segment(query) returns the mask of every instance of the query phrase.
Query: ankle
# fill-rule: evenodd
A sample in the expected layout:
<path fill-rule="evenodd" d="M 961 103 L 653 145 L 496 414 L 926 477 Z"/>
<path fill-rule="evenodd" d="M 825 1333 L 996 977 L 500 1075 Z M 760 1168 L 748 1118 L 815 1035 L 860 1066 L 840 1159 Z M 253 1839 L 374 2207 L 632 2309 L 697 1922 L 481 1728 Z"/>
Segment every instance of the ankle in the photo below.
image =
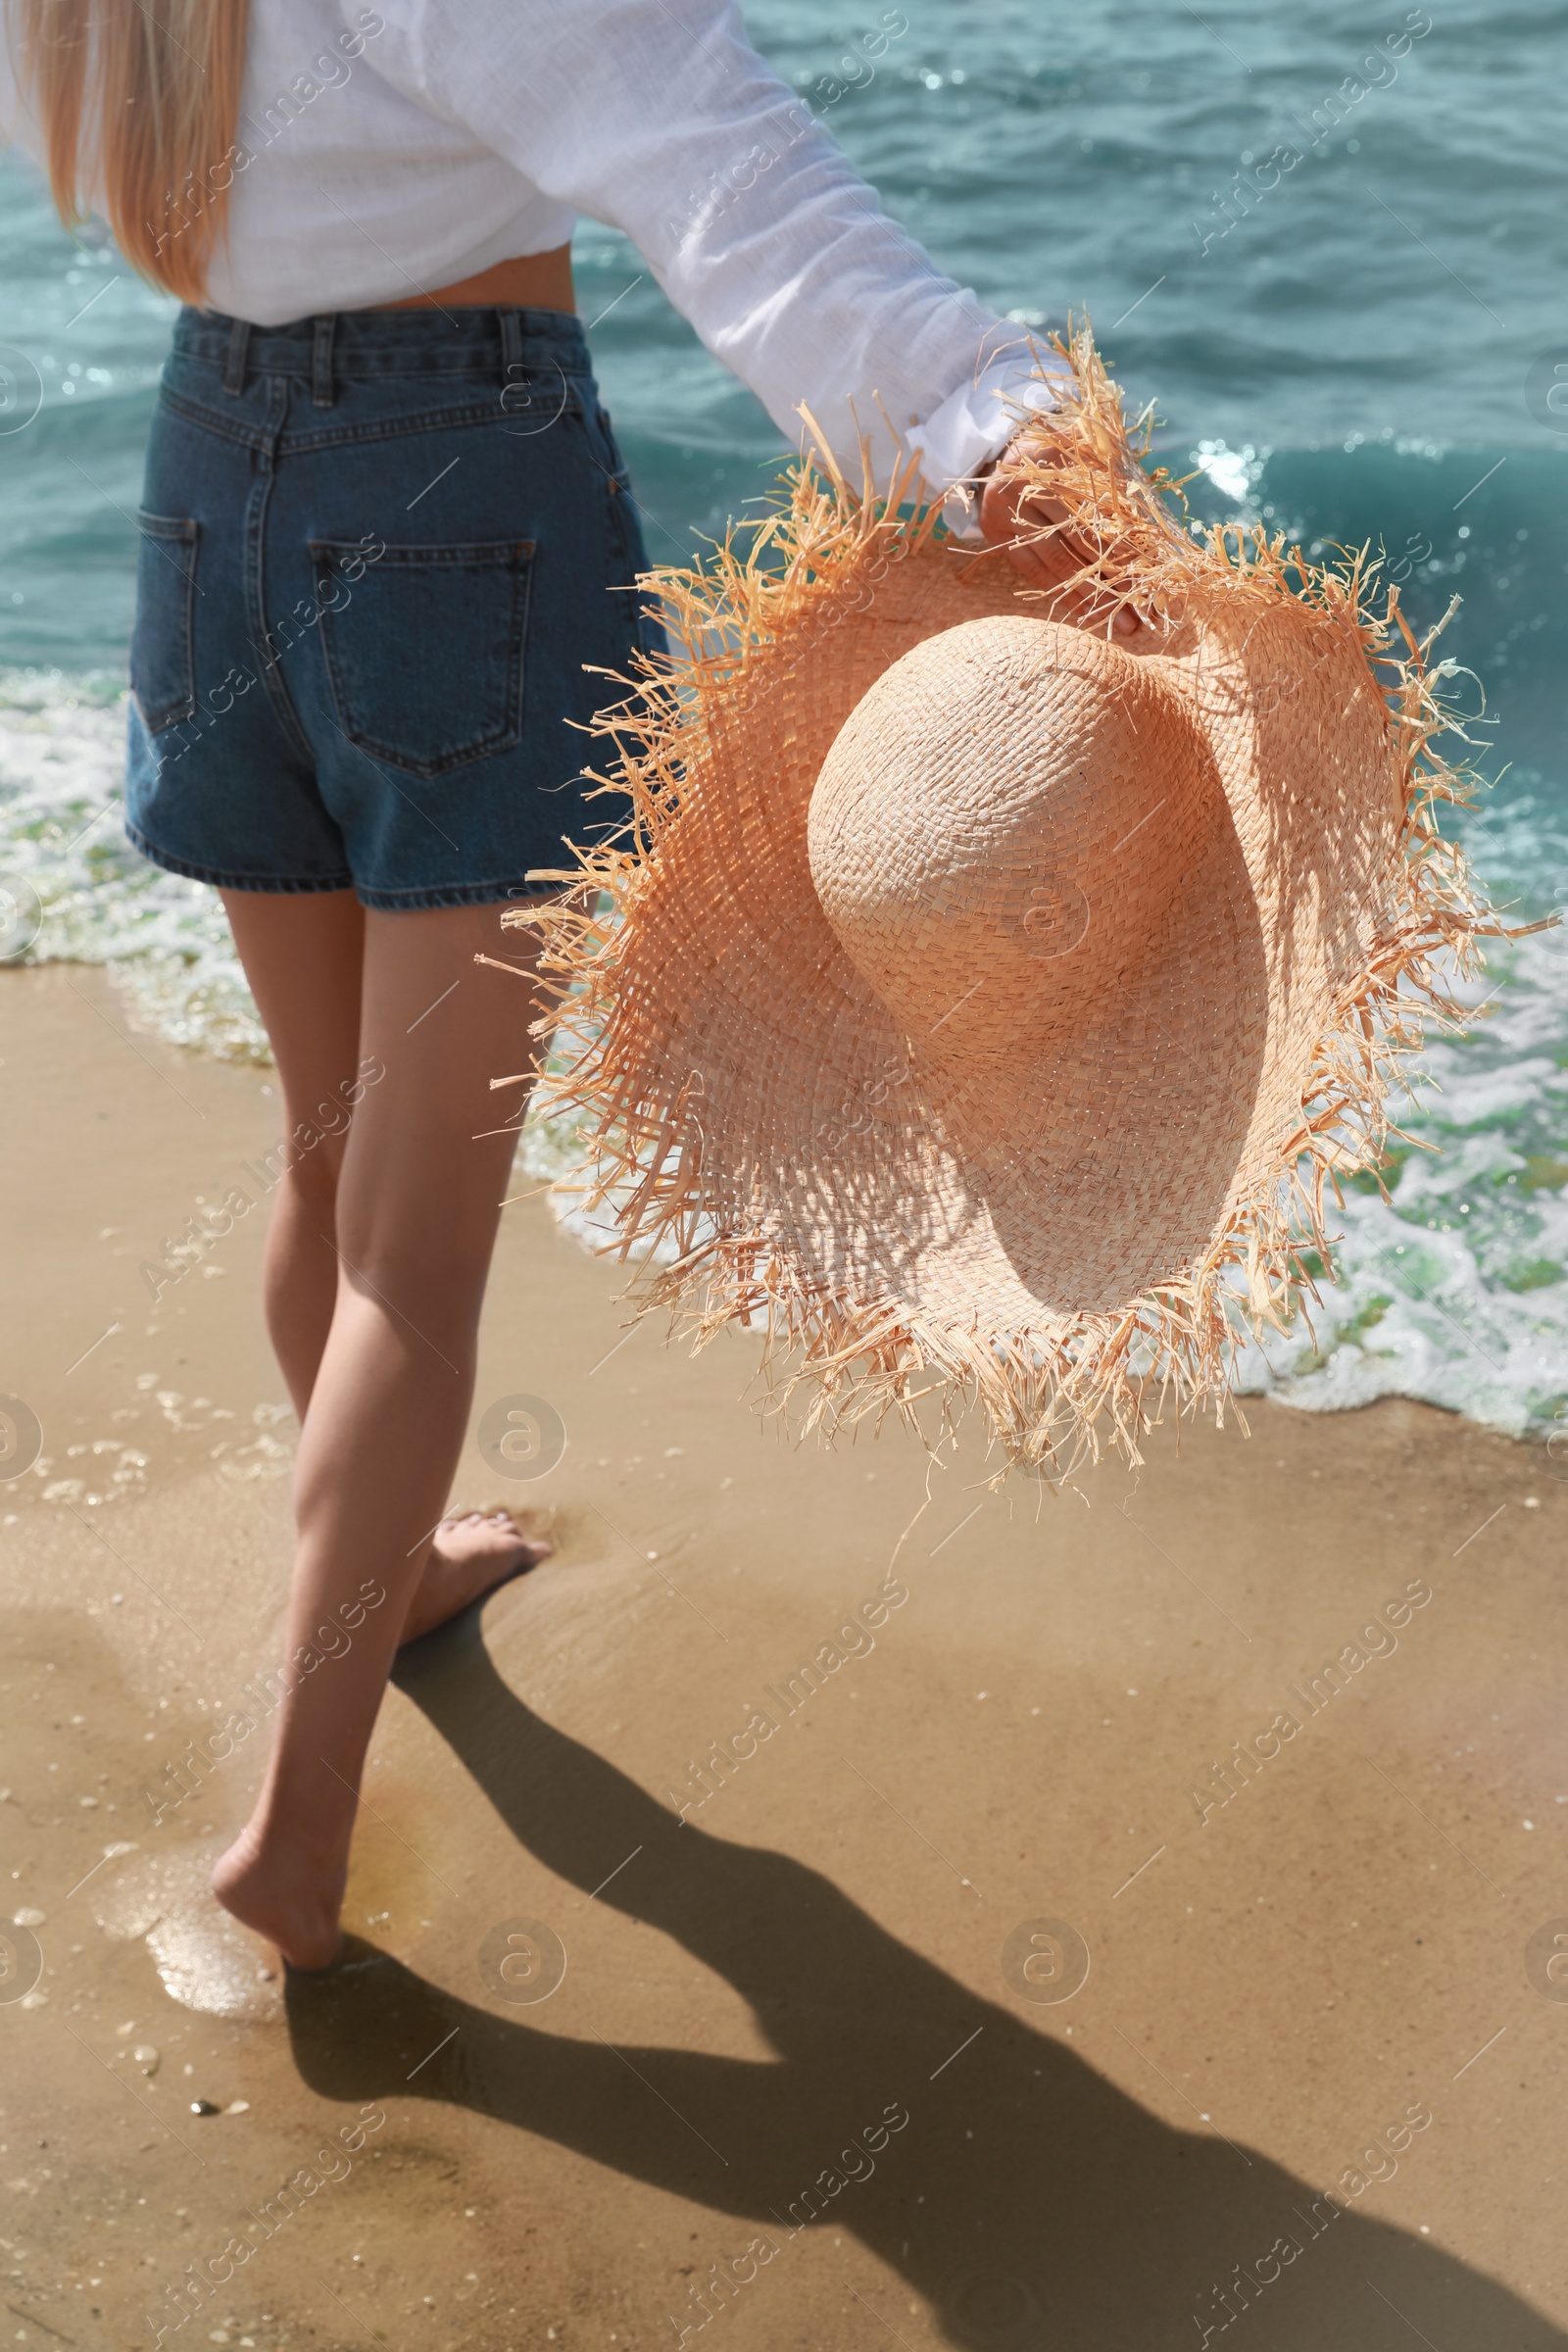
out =
<path fill-rule="evenodd" d="M 358 1790 L 337 1790 L 343 1801 L 323 1809 L 281 1786 L 264 1789 L 236 1841 L 255 1854 L 276 1857 L 286 1854 L 304 1867 L 329 1870 L 346 1864 L 356 1817 Z"/>

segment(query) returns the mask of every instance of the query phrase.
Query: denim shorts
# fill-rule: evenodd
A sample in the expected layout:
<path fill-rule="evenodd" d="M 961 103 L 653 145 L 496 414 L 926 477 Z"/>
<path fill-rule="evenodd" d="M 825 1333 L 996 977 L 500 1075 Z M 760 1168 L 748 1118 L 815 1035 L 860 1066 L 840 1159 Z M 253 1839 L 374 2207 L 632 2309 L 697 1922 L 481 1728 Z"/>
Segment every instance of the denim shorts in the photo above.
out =
<path fill-rule="evenodd" d="M 575 317 L 542 310 L 356 311 L 265 329 L 187 308 L 178 318 L 152 428 L 140 527 L 126 785 L 127 834 L 159 865 L 216 886 L 271 893 L 354 889 L 365 906 L 393 909 L 488 903 L 548 890 L 529 873 L 564 864 L 564 841 L 595 839 L 619 823 L 612 802 L 585 800 L 583 722 L 627 691 L 590 668 L 625 675 L 634 654 L 662 642 L 634 579 L 647 565 L 638 517 Z"/>

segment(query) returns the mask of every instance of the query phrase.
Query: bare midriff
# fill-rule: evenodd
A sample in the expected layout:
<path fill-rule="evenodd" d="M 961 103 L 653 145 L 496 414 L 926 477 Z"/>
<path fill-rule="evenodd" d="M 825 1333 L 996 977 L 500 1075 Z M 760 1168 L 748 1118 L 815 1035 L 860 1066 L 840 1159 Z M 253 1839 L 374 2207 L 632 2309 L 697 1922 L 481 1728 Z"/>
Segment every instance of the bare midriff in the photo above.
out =
<path fill-rule="evenodd" d="M 419 291 L 402 300 L 371 306 L 381 308 L 441 307 L 476 307 L 510 309 L 542 309 L 573 314 L 575 307 L 569 244 L 549 251 L 509 260 L 465 279 L 432 291 Z"/>

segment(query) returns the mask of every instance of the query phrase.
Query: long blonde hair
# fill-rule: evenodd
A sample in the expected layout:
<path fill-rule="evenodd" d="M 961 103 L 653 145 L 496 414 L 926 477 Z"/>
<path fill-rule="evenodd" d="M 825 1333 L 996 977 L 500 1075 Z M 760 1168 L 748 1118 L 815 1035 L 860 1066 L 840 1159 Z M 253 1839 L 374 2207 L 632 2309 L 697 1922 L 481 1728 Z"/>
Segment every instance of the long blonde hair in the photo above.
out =
<path fill-rule="evenodd" d="M 84 221 L 91 202 L 101 203 L 121 252 L 135 269 L 183 300 L 199 303 L 204 297 L 208 263 L 222 230 L 237 153 L 236 140 L 249 0 L 11 0 L 20 82 L 42 123 L 52 196 L 69 227 Z"/>

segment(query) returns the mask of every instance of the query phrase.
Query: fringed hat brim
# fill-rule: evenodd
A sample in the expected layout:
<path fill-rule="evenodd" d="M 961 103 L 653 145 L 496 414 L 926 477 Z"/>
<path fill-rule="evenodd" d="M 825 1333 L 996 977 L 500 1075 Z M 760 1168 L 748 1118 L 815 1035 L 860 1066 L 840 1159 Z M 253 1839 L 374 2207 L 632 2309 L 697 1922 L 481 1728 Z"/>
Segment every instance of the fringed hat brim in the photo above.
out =
<path fill-rule="evenodd" d="M 764 1325 L 768 1398 L 827 1434 L 938 1395 L 949 1423 L 971 1400 L 1009 1461 L 1059 1477 L 1109 1434 L 1131 1458 L 1164 1399 L 1224 1410 L 1238 1331 L 1286 1322 L 1309 1280 L 1302 1257 L 1327 1250 L 1324 1186 L 1379 1157 L 1390 1078 L 1432 1019 L 1449 1026 L 1487 916 L 1434 813 L 1463 783 L 1431 750 L 1446 720 L 1393 593 L 1377 617 L 1365 563 L 1326 571 L 1263 533 L 1184 528 L 1162 476 L 1149 476 L 1087 334 L 1078 335 L 1063 406 L 1031 427 L 1039 484 L 1065 508 L 1074 542 L 1099 550 L 1075 585 L 1082 624 L 1105 633 L 1123 602 L 1153 617 L 1147 644 L 1211 734 L 1235 828 L 1224 858 L 1199 877 L 1190 938 L 1152 947 L 1139 994 L 1152 1005 L 1181 961 L 1183 1018 L 1197 1040 L 1208 986 L 1251 1006 L 1247 1054 L 1216 1069 L 1206 1103 L 1154 1104 L 1124 1154 L 1139 1183 L 1088 1186 L 1079 1208 L 1111 1238 L 1148 1226 L 1152 1138 L 1167 1138 L 1179 1244 L 1117 1293 L 1075 1287 L 1019 1229 L 1016 1183 L 1004 1217 L 953 1148 L 897 1028 L 839 948 L 812 891 L 805 840 L 811 788 L 833 737 L 871 684 L 923 638 L 985 614 L 1053 610 L 996 552 L 977 559 L 942 536 L 936 517 L 798 467 L 786 506 L 698 569 L 648 575 L 678 657 L 633 681 L 634 701 L 598 721 L 619 758 L 600 784 L 631 801 L 620 841 L 577 852 L 559 900 L 507 916 L 538 927 L 562 1013 L 541 1108 L 580 1132 L 588 1210 L 612 1217 L 620 1251 L 647 1255 L 638 1308 L 672 1308 L 702 1343 L 736 1319 Z M 1028 1139 L 1041 1227 L 1053 1217 L 1051 1138 Z M 1252 940 L 1248 994 L 1224 961 L 1226 936 Z M 1126 1092 L 1100 1104 L 1106 1132 L 1128 1116 Z"/>

